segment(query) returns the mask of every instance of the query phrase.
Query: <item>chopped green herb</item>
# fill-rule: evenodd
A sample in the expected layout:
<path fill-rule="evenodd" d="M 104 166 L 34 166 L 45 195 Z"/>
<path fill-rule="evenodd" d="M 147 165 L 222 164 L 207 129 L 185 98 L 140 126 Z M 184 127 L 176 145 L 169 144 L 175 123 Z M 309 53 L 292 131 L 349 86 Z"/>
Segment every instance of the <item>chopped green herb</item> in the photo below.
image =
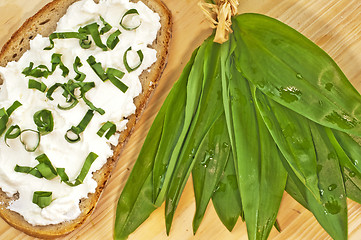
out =
<path fill-rule="evenodd" d="M 44 208 L 50 205 L 52 201 L 52 192 L 42 191 L 37 191 L 33 193 L 33 198 L 32 202 L 40 207 L 40 208 Z"/>
<path fill-rule="evenodd" d="M 125 24 L 124 22 L 127 18 L 132 17 L 129 15 L 139 15 L 138 11 L 135 9 L 131 9 L 129 10 L 123 15 L 121 19 L 120 24 L 125 30 L 129 30 L 128 31 L 137 29 L 141 24 L 141 22 L 139 22 L 139 24 L 133 26 Z"/>
<path fill-rule="evenodd" d="M 34 122 L 37 126 L 37 128 L 41 135 L 42 134 L 47 134 L 53 131 L 54 125 L 53 117 L 51 111 L 44 109 L 39 111 L 38 111 L 33 115 Z"/>
<path fill-rule="evenodd" d="M 78 125 L 79 126 L 73 126 L 66 132 L 65 137 L 65 138 L 68 142 L 73 143 L 80 141 L 80 133 L 82 133 L 85 129 L 91 120 L 94 115 L 94 114 L 93 110 L 88 110 L 87 112 L 81 121 Z"/>
<path fill-rule="evenodd" d="M 130 67 L 128 63 L 127 56 L 128 52 L 132 50 L 132 49 L 130 46 L 126 51 L 123 56 L 123 62 L 128 72 L 131 72 L 139 68 L 143 61 L 144 57 L 143 52 L 140 50 L 137 51 L 138 56 L 139 58 L 139 62 L 136 66 L 132 67 Z"/>
<path fill-rule="evenodd" d="M 42 92 L 45 92 L 47 88 L 47 86 L 42 82 L 37 81 L 33 79 L 29 79 L 28 86 L 29 89 L 36 89 Z"/>
<path fill-rule="evenodd" d="M 115 134 L 116 130 L 116 125 L 113 123 L 109 121 L 104 124 L 103 125 L 98 131 L 97 134 L 98 135 L 101 137 L 106 133 L 104 132 L 107 132 L 105 136 L 107 140 L 108 138 L 108 141 L 110 137 L 114 134 Z"/>

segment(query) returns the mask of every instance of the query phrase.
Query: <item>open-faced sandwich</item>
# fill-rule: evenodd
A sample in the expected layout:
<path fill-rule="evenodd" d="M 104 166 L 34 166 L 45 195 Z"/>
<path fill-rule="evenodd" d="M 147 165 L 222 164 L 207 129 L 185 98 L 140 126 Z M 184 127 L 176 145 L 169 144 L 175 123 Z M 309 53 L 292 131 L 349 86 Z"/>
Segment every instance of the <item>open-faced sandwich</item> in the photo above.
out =
<path fill-rule="evenodd" d="M 0 132 L 1 136 L 0 143 L 0 215 L 11 225 L 30 235 L 47 238 L 60 236 L 68 233 L 83 223 L 93 210 L 124 145 L 130 134 L 148 99 L 154 90 L 165 66 L 171 34 L 171 16 L 169 10 L 158 0 L 142 0 L 138 1 L 118 0 L 54 0 L 25 22 L 5 45 L 0 54 Z"/>

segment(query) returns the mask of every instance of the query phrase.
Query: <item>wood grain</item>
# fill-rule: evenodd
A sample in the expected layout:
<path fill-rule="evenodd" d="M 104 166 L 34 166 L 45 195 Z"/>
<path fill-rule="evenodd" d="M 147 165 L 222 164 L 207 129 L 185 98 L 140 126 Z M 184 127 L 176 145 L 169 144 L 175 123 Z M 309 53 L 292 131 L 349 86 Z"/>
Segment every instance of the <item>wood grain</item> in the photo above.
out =
<path fill-rule="evenodd" d="M 211 32 L 197 4 L 199 0 L 163 0 L 173 13 L 174 23 L 173 36 L 168 64 L 160 83 L 135 131 L 127 145 L 94 213 L 84 225 L 69 235 L 60 239 L 112 239 L 114 216 L 117 200 L 141 147 L 146 135 L 155 116 L 173 84 L 178 78 L 192 52 Z M 361 92 L 361 0 L 242 0 L 238 12 L 258 12 L 274 17 L 290 25 L 308 37 L 330 54 L 335 60 L 356 88 Z M 209 206 L 204 219 L 196 235 L 192 235 L 192 220 L 195 208 L 192 184 L 190 179 L 184 191 L 176 213 L 171 232 L 168 238 L 165 233 L 164 220 L 164 206 L 155 211 L 146 222 L 133 233 L 129 239 L 136 240 L 150 239 L 163 240 L 169 239 L 176 240 L 190 240 L 247 239 L 245 224 L 239 221 L 231 233 L 221 224 L 212 206 Z M 272 229 L 269 239 L 281 240 L 288 239 L 331 239 L 310 213 L 292 199 L 289 195 L 285 194 L 279 211 L 278 220 L 282 229 L 281 234 Z M 0 45 L 1 47 L 9 37 L 24 21 L 50 0 L 1 0 L 0 5 L 0 24 L 1 28 Z M 361 205 L 348 200 L 349 218 L 349 239 L 356 240 L 361 239 Z M 4 221 L 0 220 L 0 239 L 34 239 L 8 226 Z"/>

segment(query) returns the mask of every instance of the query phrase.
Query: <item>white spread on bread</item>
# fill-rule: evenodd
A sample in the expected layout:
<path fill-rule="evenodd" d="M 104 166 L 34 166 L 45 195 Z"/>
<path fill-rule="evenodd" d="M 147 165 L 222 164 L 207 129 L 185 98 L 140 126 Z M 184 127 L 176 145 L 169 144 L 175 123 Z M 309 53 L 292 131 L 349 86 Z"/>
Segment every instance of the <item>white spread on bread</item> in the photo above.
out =
<path fill-rule="evenodd" d="M 16 100 L 23 104 L 11 114 L 8 125 L 17 124 L 23 129 L 36 129 L 33 118 L 34 113 L 45 108 L 52 112 L 54 119 L 54 130 L 50 133 L 41 137 L 40 147 L 33 153 L 25 151 L 24 147 L 18 139 L 7 139 L 8 146 L 4 143 L 4 133 L 0 141 L 0 188 L 10 196 L 18 193 L 19 198 L 8 205 L 10 209 L 24 216 L 25 220 L 34 225 L 46 225 L 59 223 L 77 218 L 80 213 L 79 200 L 87 197 L 88 193 L 94 192 L 97 185 L 90 173 L 100 169 L 112 154 L 111 144 L 117 145 L 117 134 L 112 136 L 109 141 L 103 137 L 99 137 L 96 133 L 105 122 L 110 121 L 116 123 L 118 132 L 124 130 L 127 122 L 126 117 L 134 113 L 136 109 L 132 99 L 142 92 L 139 75 L 156 61 L 156 50 L 148 48 L 156 38 L 160 25 L 160 17 L 141 2 L 131 3 L 126 0 L 102 0 L 97 4 L 90 0 L 83 0 L 73 4 L 58 23 L 56 32 L 77 31 L 81 27 L 96 21 L 101 26 L 100 16 L 114 28 L 100 37 L 104 44 L 108 36 L 118 29 L 122 32 L 119 36 L 119 42 L 113 50 L 105 51 L 93 44 L 90 49 L 80 48 L 78 39 L 54 39 L 54 49 L 48 50 L 42 50 L 49 45 L 49 38 L 38 35 L 31 41 L 29 50 L 16 62 L 9 62 L 6 67 L 0 67 L 0 74 L 4 81 L 0 89 L 0 107 L 7 108 Z M 21 73 L 32 61 L 35 67 L 42 64 L 51 69 L 51 57 L 53 53 L 62 53 L 62 61 L 70 70 L 69 74 L 65 79 L 59 66 L 49 78 L 40 78 L 49 87 L 56 83 L 64 83 L 76 76 L 73 67 L 74 59 L 78 56 L 83 64 L 78 70 L 85 73 L 87 82 L 95 82 L 95 87 L 86 93 L 86 97 L 96 106 L 105 110 L 104 116 L 96 113 L 85 130 L 81 135 L 81 141 L 76 143 L 68 143 L 64 137 L 66 131 L 80 122 L 89 108 L 84 102 L 80 101 L 72 110 L 60 110 L 57 105 L 65 102 L 60 90 L 53 94 L 54 100 L 50 101 L 43 93 L 37 90 L 28 88 L 29 77 Z M 70 179 L 75 179 L 79 173 L 85 159 L 90 152 L 94 152 L 99 156 L 92 165 L 90 170 L 83 183 L 75 187 L 71 187 L 61 182 L 59 176 L 51 180 L 43 178 L 37 178 L 29 174 L 14 172 L 15 164 L 33 167 L 39 163 L 34 159 L 40 154 L 46 153 L 55 168 L 65 168 L 66 172 Z M 129 87 L 124 94 L 109 81 L 103 82 L 95 73 L 86 61 L 90 55 L 94 56 L 97 62 L 101 62 L 104 69 L 109 67 L 118 69 L 126 73 L 121 80 Z M 137 29 L 130 31 L 123 30 L 119 23 L 125 12 L 130 9 L 137 9 L 139 14 L 134 19 L 135 24 L 141 23 Z M 50 205 L 42 209 L 32 202 L 33 191 L 51 191 L 54 199 Z M 136 65 L 139 60 L 138 54 L 130 54 L 140 49 L 145 57 L 139 68 L 132 72 L 128 73 L 123 63 L 123 54 L 131 46 L 133 51 L 128 54 L 129 65 Z"/>

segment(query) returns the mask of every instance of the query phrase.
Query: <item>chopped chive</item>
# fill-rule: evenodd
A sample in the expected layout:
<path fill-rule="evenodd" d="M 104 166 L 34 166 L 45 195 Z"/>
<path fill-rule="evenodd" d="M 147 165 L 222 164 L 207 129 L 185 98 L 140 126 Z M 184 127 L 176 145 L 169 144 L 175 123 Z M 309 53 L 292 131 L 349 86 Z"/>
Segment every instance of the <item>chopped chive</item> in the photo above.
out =
<path fill-rule="evenodd" d="M 118 36 L 121 34 L 120 30 L 118 30 L 116 31 L 109 36 L 106 43 L 109 49 L 113 50 L 117 44 L 118 44 L 119 40 Z"/>
<path fill-rule="evenodd" d="M 54 178 L 58 175 L 50 160 L 49 159 L 46 154 L 42 154 L 38 156 L 37 155 L 36 159 L 39 163 L 36 167 L 42 176 L 48 180 L 50 180 Z"/>
<path fill-rule="evenodd" d="M 0 135 L 2 135 L 6 129 L 6 125 L 8 122 L 10 116 L 16 109 L 22 105 L 19 101 L 15 101 L 6 111 L 5 108 L 1 108 L 0 111 Z"/>
<path fill-rule="evenodd" d="M 111 30 L 112 26 L 107 22 L 106 22 L 102 16 L 100 16 L 100 20 L 101 20 L 104 26 L 105 27 L 101 28 L 100 33 L 100 35 L 102 35 L 107 32 Z"/>
<path fill-rule="evenodd" d="M 113 68 L 108 68 L 106 72 L 107 75 L 109 79 L 113 84 L 114 85 L 124 93 L 127 91 L 128 87 L 128 86 L 123 83 L 123 82 L 118 79 L 120 79 L 124 76 L 124 72 L 121 71 Z"/>
<path fill-rule="evenodd" d="M 100 62 L 96 62 L 94 56 L 89 56 L 89 58 L 87 60 L 88 63 L 94 71 L 99 77 L 102 81 L 104 81 L 108 79 L 108 78 L 105 71 L 104 70 Z"/>
<path fill-rule="evenodd" d="M 91 24 L 90 24 L 80 28 L 79 31 L 81 33 L 86 33 L 91 35 L 94 41 L 95 45 L 101 48 L 102 48 L 103 51 L 107 51 L 108 50 L 106 45 L 103 44 L 101 39 L 100 36 L 99 29 L 98 31 L 99 26 L 96 22 Z"/>
<path fill-rule="evenodd" d="M 52 73 L 53 73 L 58 65 L 59 65 L 59 66 L 62 71 L 62 76 L 65 77 L 69 74 L 69 69 L 65 66 L 61 60 L 61 56 L 63 55 L 55 53 L 52 56 L 51 62 L 52 64 Z"/>
<path fill-rule="evenodd" d="M 52 201 L 52 192 L 44 191 L 35 191 L 33 195 L 33 199 L 32 202 L 37 205 L 41 208 L 44 208 L 50 205 Z"/>
<path fill-rule="evenodd" d="M 29 79 L 28 86 L 29 89 L 34 89 L 38 90 L 42 92 L 45 92 L 47 88 L 47 86 L 42 82 L 37 81 L 33 79 Z"/>
<path fill-rule="evenodd" d="M 7 139 L 14 139 L 18 137 L 19 135 L 20 137 L 21 130 L 19 126 L 17 125 L 13 125 L 11 126 L 10 126 L 8 130 L 6 132 L 4 138 L 5 143 L 9 148 L 8 142 L 7 144 Z"/>
<path fill-rule="evenodd" d="M 75 180 L 75 182 L 74 183 L 67 181 L 65 183 L 70 186 L 76 186 L 83 183 L 84 180 L 89 171 L 92 164 L 98 156 L 98 155 L 93 152 L 90 152 L 85 160 L 85 161 L 79 174 Z M 64 173 L 62 174 L 65 174 L 65 170 Z"/>
<path fill-rule="evenodd" d="M 38 147 L 40 143 L 40 140 L 41 136 L 39 131 L 37 131 L 30 129 L 24 129 L 26 130 L 22 130 L 20 134 L 20 140 L 24 147 L 26 151 L 30 152 L 34 152 Z M 36 134 L 35 138 L 36 136 L 35 142 L 31 142 L 32 139 L 29 140 L 29 138 L 25 136 L 27 134 Z"/>
<path fill-rule="evenodd" d="M 15 172 L 30 174 L 38 178 L 42 178 L 42 176 L 38 170 L 34 167 L 33 169 L 33 167 L 23 166 L 16 165 L 14 169 Z"/>
<path fill-rule="evenodd" d="M 123 23 L 123 22 L 127 16 L 128 18 L 129 16 L 130 15 L 139 15 L 138 11 L 135 9 L 131 9 L 129 10 L 123 15 L 121 19 L 120 24 L 125 30 L 129 30 L 128 31 L 137 29 L 141 24 L 140 22 L 138 25 L 132 26 L 128 26 Z"/>
<path fill-rule="evenodd" d="M 93 110 L 88 110 L 87 112 L 81 121 L 78 125 L 77 127 L 73 126 L 67 131 L 65 135 L 65 139 L 70 143 L 74 143 L 80 141 L 80 133 L 82 133 L 85 129 L 91 120 L 94 115 L 94 114 Z M 74 135 L 71 135 L 72 134 Z"/>
<path fill-rule="evenodd" d="M 53 131 L 54 125 L 53 117 L 51 111 L 44 109 L 39 111 L 38 111 L 34 114 L 33 118 L 34 122 L 37 126 L 37 128 L 41 135 L 42 134 L 47 134 Z"/>
<path fill-rule="evenodd" d="M 18 101 L 16 100 L 6 111 L 8 116 L 9 116 L 19 107 L 23 105 Z"/>
<path fill-rule="evenodd" d="M 34 68 L 33 69 L 34 63 L 32 62 L 30 62 L 28 67 L 27 67 L 21 72 L 26 76 L 30 76 L 38 78 L 42 77 L 47 78 L 52 72 L 44 65 L 40 65 Z"/>
<path fill-rule="evenodd" d="M 79 39 L 79 43 L 81 47 L 85 49 L 90 48 L 91 44 L 91 42 L 89 39 L 87 34 L 86 33 L 72 32 L 56 32 L 51 34 L 50 34 L 49 38 L 50 44 L 51 45 L 43 49 L 46 50 L 51 50 L 54 46 L 54 39 L 69 39 L 74 38 Z"/>
<path fill-rule="evenodd" d="M 105 133 L 106 132 L 107 132 L 105 136 L 106 138 L 106 139 L 110 140 L 109 139 L 114 133 L 115 135 L 116 129 L 116 125 L 113 123 L 109 121 L 108 121 L 98 130 L 97 135 L 99 135 L 101 138 Z"/>
<path fill-rule="evenodd" d="M 139 68 L 143 61 L 144 57 L 144 56 L 141 50 L 138 50 L 137 52 L 139 59 L 139 63 L 134 67 L 133 68 L 129 66 L 127 59 L 127 55 L 129 51 L 133 50 L 132 49 L 130 46 L 126 51 L 123 56 L 123 62 L 125 66 L 125 67 L 129 73 L 133 71 L 134 71 Z"/>
<path fill-rule="evenodd" d="M 84 65 L 81 62 L 79 57 L 77 56 L 75 59 L 73 66 L 74 71 L 77 73 L 76 78 L 75 76 L 74 80 L 81 82 L 85 79 L 86 75 L 82 72 L 81 72 L 77 69 L 82 66 Z"/>

